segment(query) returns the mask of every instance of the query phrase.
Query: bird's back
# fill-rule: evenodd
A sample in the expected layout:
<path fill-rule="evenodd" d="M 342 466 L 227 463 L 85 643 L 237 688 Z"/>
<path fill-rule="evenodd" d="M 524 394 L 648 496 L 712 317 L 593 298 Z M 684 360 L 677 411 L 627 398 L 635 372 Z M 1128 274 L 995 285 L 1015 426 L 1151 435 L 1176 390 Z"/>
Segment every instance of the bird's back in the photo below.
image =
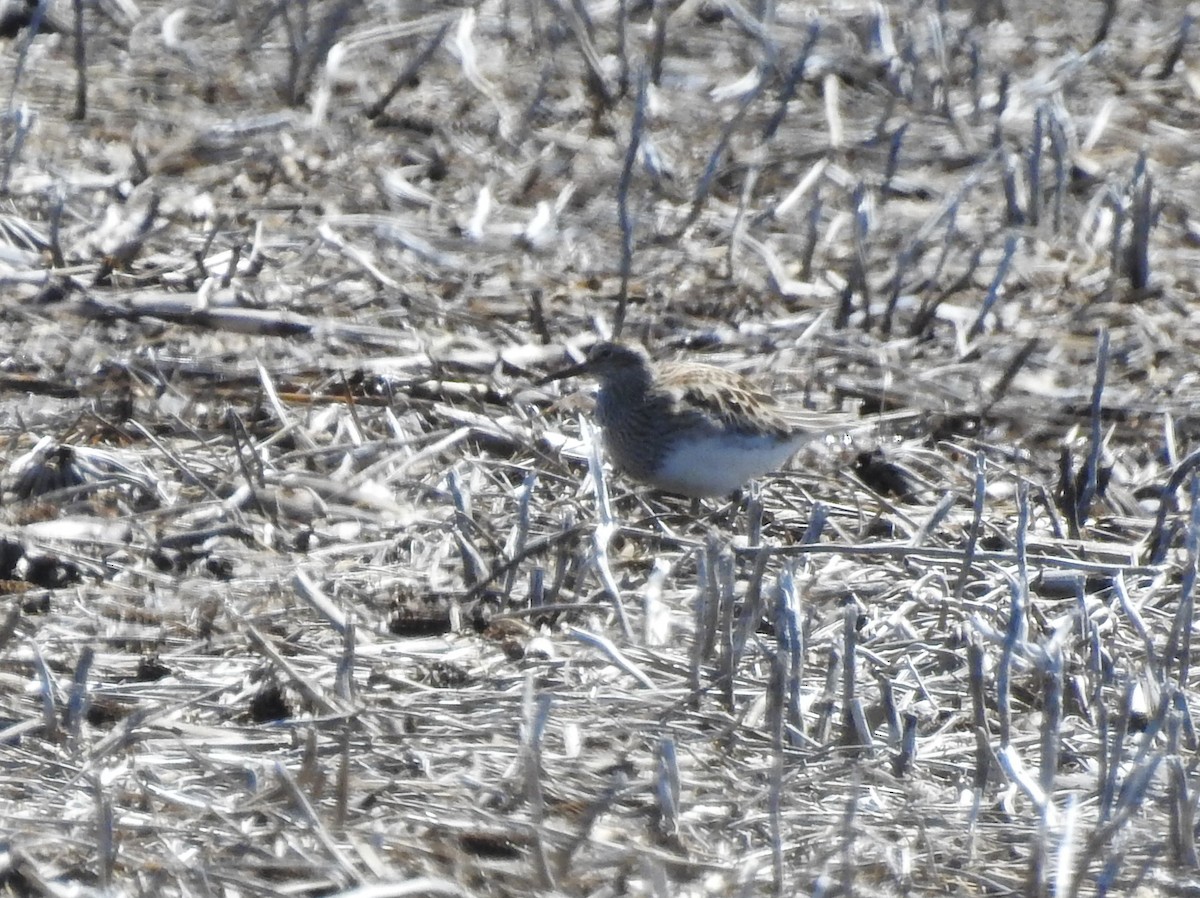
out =
<path fill-rule="evenodd" d="M 778 400 L 740 373 L 705 364 L 681 362 L 661 364 L 657 385 L 670 409 L 669 414 L 694 419 L 703 417 L 708 428 L 735 433 L 761 435 L 783 438 L 790 436 L 794 429 Z"/>

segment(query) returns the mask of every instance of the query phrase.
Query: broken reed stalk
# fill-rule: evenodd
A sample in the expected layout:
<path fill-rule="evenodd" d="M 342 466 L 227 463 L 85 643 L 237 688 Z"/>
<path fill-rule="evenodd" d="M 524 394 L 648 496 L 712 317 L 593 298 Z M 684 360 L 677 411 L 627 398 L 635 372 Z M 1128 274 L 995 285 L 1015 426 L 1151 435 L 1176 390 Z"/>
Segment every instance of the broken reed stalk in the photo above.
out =
<path fill-rule="evenodd" d="M 95 657 L 95 649 L 90 645 L 84 645 L 73 674 L 71 687 L 64 716 L 64 727 L 67 732 L 68 745 L 72 751 L 78 752 L 81 748 L 80 739 L 91 699 L 88 683 L 88 679 Z"/>
<path fill-rule="evenodd" d="M 732 714 L 735 708 L 734 690 L 736 669 L 735 665 L 734 626 L 734 619 L 737 612 L 734 593 L 735 585 L 734 557 L 731 552 L 722 551 L 718 559 L 717 572 L 719 583 L 719 605 L 718 682 L 721 700 L 725 710 Z"/>
<path fill-rule="evenodd" d="M 610 564 L 609 546 L 618 529 L 613 514 L 598 432 L 586 421 L 580 417 L 580 428 L 589 447 L 588 462 L 589 473 L 595 490 L 597 522 L 592 531 L 592 541 L 591 562 L 597 573 L 602 585 L 612 604 L 624 639 L 633 640 L 633 630 L 623 604 L 619 589 Z"/>
<path fill-rule="evenodd" d="M 1150 287 L 1152 275 L 1150 260 L 1150 237 L 1155 217 L 1153 197 L 1153 178 L 1149 170 L 1144 148 L 1138 155 L 1130 190 L 1132 205 L 1129 240 L 1124 261 L 1124 267 L 1133 290 L 1140 294 Z"/>
<path fill-rule="evenodd" d="M 670 6 L 666 0 L 655 0 L 652 13 L 653 33 L 651 44 L 649 67 L 649 81 L 657 87 L 661 83 L 663 64 L 665 55 L 667 26 L 669 20 Z"/>
<path fill-rule="evenodd" d="M 696 552 L 697 582 L 693 613 L 693 639 L 689 655 L 690 689 L 697 699 L 703 687 L 703 669 L 710 656 L 714 630 L 709 625 L 709 620 L 715 618 L 715 605 L 718 590 L 714 574 L 714 562 L 708 542 Z"/>
<path fill-rule="evenodd" d="M 968 339 L 973 339 L 983 332 L 988 315 L 992 312 L 1000 298 L 1002 288 L 1017 248 L 1019 238 L 1014 234 L 1009 234 L 1006 238 L 1002 256 L 978 314 L 968 333 Z"/>
<path fill-rule="evenodd" d="M 525 678 L 522 729 L 523 740 L 522 753 L 524 758 L 523 773 L 526 800 L 530 815 L 533 862 L 539 884 L 546 889 L 556 889 L 547 847 L 543 833 L 546 810 L 542 776 L 542 746 L 554 698 L 536 688 L 534 675 L 531 671 Z"/>
<path fill-rule="evenodd" d="M 1023 642 L 1022 635 L 1025 629 L 1024 606 L 1024 598 L 1016 580 L 1009 579 L 1009 617 L 996 677 L 996 700 L 999 731 L 999 743 L 1003 749 L 1011 745 L 1012 725 L 1011 685 L 1013 674 L 1013 667 L 1018 645 Z"/>
<path fill-rule="evenodd" d="M 839 844 L 839 865 L 841 894 L 849 896 L 859 894 L 854 885 L 859 864 L 855 861 L 854 847 L 857 841 L 856 823 L 862 788 L 862 777 L 861 768 L 857 765 L 852 765 L 849 789 L 840 823 Z"/>
<path fill-rule="evenodd" d="M 659 836 L 670 844 L 676 843 L 679 838 L 680 822 L 680 777 L 674 740 L 668 735 L 661 738 L 658 743 L 655 774 L 655 793 L 657 817 L 657 827 Z"/>
<path fill-rule="evenodd" d="M 961 603 L 965 592 L 966 586 L 972 575 L 975 554 L 984 512 L 986 496 L 986 457 L 982 450 L 975 454 L 973 501 L 973 514 L 964 551 L 962 564 L 954 593 L 955 603 Z"/>
<path fill-rule="evenodd" d="M 1170 806 L 1169 823 L 1169 841 L 1173 858 L 1179 866 L 1195 870 L 1200 864 L 1196 842 L 1196 802 L 1193 796 L 1188 773 L 1185 769 L 1180 754 L 1182 747 L 1181 731 L 1184 724 L 1182 712 L 1174 710 L 1169 718 L 1167 742 L 1168 790 Z"/>
<path fill-rule="evenodd" d="M 473 586 L 483 578 L 487 565 L 474 541 L 474 533 L 477 529 L 471 517 L 470 502 L 470 493 L 463 483 L 456 470 L 452 469 L 447 473 L 446 484 L 454 505 L 454 526 L 461 559 L 464 581 L 468 588 Z"/>
<path fill-rule="evenodd" d="M 1164 560 L 1169 547 L 1171 534 L 1167 527 L 1167 520 L 1170 513 L 1177 509 L 1175 494 L 1183 483 L 1200 465 L 1200 449 L 1196 449 L 1179 462 L 1173 470 L 1165 485 L 1161 488 L 1156 516 L 1150 535 L 1147 563 L 1153 565 L 1161 564 Z"/>
<path fill-rule="evenodd" d="M 1197 567 L 1200 563 L 1200 477 L 1193 476 L 1190 485 L 1191 512 L 1185 536 L 1187 563 L 1182 572 L 1179 590 L 1179 599 L 1170 633 L 1163 654 L 1163 672 L 1182 688 L 1189 682 L 1191 645 L 1194 617 L 1195 587 L 1197 575 Z M 1170 669 L 1177 663 L 1177 670 Z"/>
<path fill-rule="evenodd" d="M 1192 28 L 1195 23 L 1195 14 L 1190 10 L 1184 10 L 1175 38 L 1164 57 L 1162 65 L 1156 77 L 1164 81 L 1171 77 L 1181 59 L 1190 37 Z"/>
<path fill-rule="evenodd" d="M 1040 672 L 1043 689 L 1043 714 L 1040 737 L 1041 747 L 1039 767 L 1039 786 L 1048 797 L 1053 795 L 1059 760 L 1062 737 L 1061 727 L 1063 714 L 1063 657 L 1057 646 L 1052 646 L 1048 652 L 1047 664 Z M 1053 807 L 1053 800 L 1048 800 L 1047 805 Z"/>
<path fill-rule="evenodd" d="M 751 638 L 759 627 L 763 616 L 765 599 L 763 585 L 769 557 L 769 553 L 759 553 L 755 559 L 738 619 L 736 629 L 732 636 L 730 667 L 733 672 L 737 671 L 746 652 L 751 643 Z"/>
<path fill-rule="evenodd" d="M 971 698 L 973 725 L 976 749 L 973 776 L 973 787 L 977 803 L 981 797 L 988 781 L 992 758 L 990 734 L 988 724 L 986 696 L 986 683 L 984 671 L 985 654 L 977 638 L 968 642 L 968 682 Z"/>
<path fill-rule="evenodd" d="M 1005 224 L 1010 228 L 1020 228 L 1026 225 L 1026 218 L 1021 205 L 1021 192 L 1018 182 L 1019 164 L 1013 153 L 1009 152 L 1003 152 L 1002 159 L 1002 180 L 1005 202 Z M 997 140 L 999 130 L 997 127 Z"/>
<path fill-rule="evenodd" d="M 381 116 L 399 92 L 414 80 L 440 47 L 454 22 L 449 20 L 443 24 L 401 71 L 388 89 L 371 105 L 364 110 L 364 114 L 368 119 L 373 120 Z"/>
<path fill-rule="evenodd" d="M 709 152 L 704 170 L 696 185 L 688 212 L 680 224 L 670 236 L 671 241 L 681 240 L 684 235 L 698 220 L 707 200 L 714 180 L 718 172 L 720 163 L 725 157 L 731 139 L 765 88 L 765 79 L 759 78 L 755 85 L 739 98 L 739 103 L 733 115 L 725 123 L 711 151 Z"/>
<path fill-rule="evenodd" d="M 1075 518 L 1081 527 L 1086 522 L 1091 505 L 1098 489 L 1099 460 L 1102 447 L 1102 423 L 1101 419 L 1104 388 L 1107 376 L 1109 349 L 1109 336 L 1106 328 L 1101 328 L 1097 338 L 1097 348 L 1095 374 L 1089 410 L 1090 425 L 1088 451 L 1081 485 L 1078 489 L 1077 507 Z"/>
<path fill-rule="evenodd" d="M 802 688 L 806 651 L 806 639 L 805 622 L 802 618 L 804 608 L 791 565 L 785 565 L 779 576 L 777 607 L 777 626 L 778 652 L 786 662 L 784 678 L 780 684 L 784 691 L 779 697 L 787 741 L 793 747 L 798 746 L 803 739 L 805 728 L 802 704 Z M 831 671 L 836 667 L 831 664 Z"/>
<path fill-rule="evenodd" d="M 76 73 L 75 102 L 71 117 L 78 122 L 84 120 L 87 115 L 88 96 L 85 29 L 84 18 L 85 0 L 73 0 L 73 59 Z"/>
<path fill-rule="evenodd" d="M 856 681 L 858 634 L 857 627 L 859 612 L 855 604 L 848 604 L 842 611 L 842 664 L 841 668 L 842 742 L 847 746 L 869 748 L 873 742 L 870 733 L 866 726 Z"/>
<path fill-rule="evenodd" d="M 891 678 L 883 671 L 875 671 L 874 679 L 880 694 L 880 704 L 887 729 L 886 743 L 892 749 L 900 748 L 902 725 L 896 702 L 896 697 Z"/>
<path fill-rule="evenodd" d="M 803 78 L 811 55 L 821 34 L 821 24 L 819 18 L 813 18 L 809 23 L 805 41 L 791 66 L 779 92 L 776 109 L 768 119 L 762 131 L 761 138 L 764 143 L 769 142 L 775 135 L 787 116 L 789 107 L 796 94 L 797 87 Z"/>
<path fill-rule="evenodd" d="M 620 339 L 625 323 L 629 282 L 632 272 L 634 248 L 634 223 L 628 202 L 634 169 L 642 144 L 647 98 L 647 74 L 644 69 L 638 69 L 637 88 L 629 138 L 617 187 L 617 212 L 621 238 L 620 265 L 620 286 L 613 318 L 612 333 L 613 339 Z"/>
<path fill-rule="evenodd" d="M 917 739 L 920 720 L 915 713 L 906 711 L 903 718 L 903 727 L 900 740 L 899 748 L 892 765 L 893 774 L 899 778 L 906 778 L 912 770 L 918 756 L 918 744 Z"/>
<path fill-rule="evenodd" d="M 518 494 L 518 509 L 515 523 L 506 546 L 505 554 L 507 559 L 511 559 L 523 553 L 528 543 L 530 534 L 530 508 L 537 480 L 537 471 L 532 469 L 526 474 Z M 509 567 L 502 588 L 502 593 L 506 598 L 510 597 L 516 580 L 518 568 L 514 565 Z"/>
<path fill-rule="evenodd" d="M 798 653 L 791 628 L 795 626 L 794 617 L 788 610 L 789 603 L 794 603 L 794 584 L 790 565 L 785 565 L 777 581 L 775 623 L 776 638 L 774 650 L 768 653 L 768 673 L 765 720 L 771 747 L 771 762 L 769 770 L 767 811 L 768 817 L 768 838 L 771 852 L 773 890 L 776 895 L 783 895 L 784 871 L 783 826 L 781 818 L 783 803 L 783 778 L 786 748 L 794 744 L 794 740 L 786 737 L 790 723 L 791 706 L 790 702 L 791 670 Z"/>
<path fill-rule="evenodd" d="M 1036 107 L 1033 118 L 1027 174 L 1028 184 L 1028 199 L 1026 217 L 1028 224 L 1035 229 L 1041 221 L 1042 199 L 1042 185 L 1041 166 L 1046 127 L 1047 107 L 1046 102 L 1041 102 Z"/>
<path fill-rule="evenodd" d="M 1070 186 L 1071 142 L 1066 130 L 1070 123 L 1064 124 L 1057 110 L 1053 107 L 1048 107 L 1050 144 L 1053 164 L 1054 178 L 1052 233 L 1062 234 L 1065 218 L 1065 203 Z"/>
<path fill-rule="evenodd" d="M 862 330 L 869 331 L 872 326 L 871 301 L 872 293 L 867 275 L 868 267 L 868 242 L 873 214 L 873 196 L 864 183 L 858 182 L 850 200 L 853 209 L 852 228 L 853 251 L 846 288 L 842 291 L 838 314 L 835 318 L 835 326 L 841 329 L 848 325 L 853 309 L 853 298 L 858 297 L 862 313 Z"/>

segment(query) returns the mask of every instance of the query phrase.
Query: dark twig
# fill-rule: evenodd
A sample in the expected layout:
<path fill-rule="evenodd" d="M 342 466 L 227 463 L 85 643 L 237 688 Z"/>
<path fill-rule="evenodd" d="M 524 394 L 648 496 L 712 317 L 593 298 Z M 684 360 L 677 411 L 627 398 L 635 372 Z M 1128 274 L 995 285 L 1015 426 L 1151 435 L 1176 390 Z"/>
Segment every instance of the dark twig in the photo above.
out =
<path fill-rule="evenodd" d="M 1107 39 L 1112 25 L 1117 13 L 1119 6 L 1119 0 L 1104 0 L 1104 7 L 1101 20 L 1091 46 L 1094 47 Z"/>
<path fill-rule="evenodd" d="M 1034 114 L 1028 165 L 1028 200 L 1026 214 L 1029 225 L 1035 227 L 1040 223 L 1042 202 L 1041 161 L 1042 157 L 1047 115 L 1045 103 L 1039 103 Z"/>
<path fill-rule="evenodd" d="M 1177 507 L 1175 501 L 1175 494 L 1184 481 L 1200 464 L 1200 449 L 1197 449 L 1181 460 L 1160 492 L 1159 503 L 1154 526 L 1151 531 L 1150 550 L 1146 560 L 1148 564 L 1156 565 L 1161 564 L 1165 557 L 1169 542 L 1170 535 L 1167 531 L 1166 524 L 1168 514 Z"/>
<path fill-rule="evenodd" d="M 1039 338 L 1033 337 L 1028 340 L 1012 358 L 991 390 L 991 396 L 980 412 L 980 418 L 987 418 L 996 404 L 1001 401 L 1006 394 L 1014 379 L 1034 352 L 1039 348 L 1040 344 Z"/>
<path fill-rule="evenodd" d="M 574 38 L 587 72 L 587 89 L 606 109 L 612 107 L 616 98 L 605 77 L 601 60 L 590 33 L 591 23 L 582 4 L 573 1 L 565 6 L 558 0 L 543 0 L 565 23 L 567 29 Z"/>
<path fill-rule="evenodd" d="M 964 553 L 961 571 L 955 590 L 955 601 L 961 603 L 967 583 L 972 575 L 975 552 L 983 517 L 986 493 L 986 457 L 980 450 L 975 456 L 975 466 L 973 516 Z"/>
<path fill-rule="evenodd" d="M 763 91 L 765 79 L 760 78 L 759 82 L 743 96 L 736 111 L 723 128 L 717 141 L 709 155 L 705 169 L 697 185 L 688 214 L 676 230 L 670 235 L 670 239 L 677 240 L 692 226 L 699 217 L 730 141 L 745 117 Z"/>
<path fill-rule="evenodd" d="M 85 0 L 74 0 L 73 6 L 74 14 L 74 35 L 73 56 L 76 74 L 75 106 L 71 117 L 77 121 L 81 121 L 86 117 L 88 92 L 87 87 L 85 31 L 84 24 L 84 14 Z"/>
<path fill-rule="evenodd" d="M 1172 74 L 1181 59 L 1195 21 L 1195 17 L 1191 12 L 1185 11 L 1180 22 L 1176 37 L 1164 58 L 1162 66 L 1156 77 L 1160 80 L 1167 80 Z"/>
<path fill-rule="evenodd" d="M 1191 641 L 1192 637 L 1197 566 L 1200 561 L 1200 477 L 1193 476 L 1190 485 L 1192 512 L 1189 518 L 1186 536 L 1187 564 L 1183 568 L 1180 586 L 1179 601 L 1166 647 L 1163 652 L 1164 673 L 1168 673 L 1173 662 L 1179 664 L 1173 679 L 1183 687 L 1189 682 Z"/>
<path fill-rule="evenodd" d="M 975 321 L 968 332 L 968 338 L 972 339 L 981 333 L 987 317 L 998 301 L 1003 284 L 1006 277 L 1018 244 L 1018 237 L 1014 234 L 1010 234 L 1006 239 L 1003 255 Z"/>
<path fill-rule="evenodd" d="M 787 115 L 790 102 L 794 98 L 797 87 L 803 77 L 808 61 L 821 33 L 820 19 L 815 18 L 810 22 L 805 42 L 791 67 L 780 91 L 776 110 L 763 128 L 762 137 L 764 142 L 771 140 Z"/>
<path fill-rule="evenodd" d="M 420 50 L 396 78 L 388 90 L 366 110 L 365 114 L 368 119 L 374 120 L 382 114 L 401 89 L 411 84 L 441 45 L 453 22 L 447 21 Z"/>
<path fill-rule="evenodd" d="M 671 7 L 667 0 L 654 0 L 653 7 L 653 34 L 650 53 L 650 80 L 656 87 L 660 84 L 662 73 L 662 67 L 665 48 L 667 24 Z"/>
<path fill-rule="evenodd" d="M 1075 519 L 1081 527 L 1086 522 L 1091 504 L 1098 488 L 1099 461 L 1102 445 L 1102 400 L 1108 365 L 1109 337 L 1107 330 L 1102 328 L 1098 337 L 1097 355 L 1094 381 L 1090 407 L 1090 421 L 1089 446 L 1082 483 L 1077 486 L 1077 504 L 1075 512 Z"/>
<path fill-rule="evenodd" d="M 1061 234 L 1064 220 L 1064 206 L 1067 192 L 1070 187 L 1069 177 L 1071 148 L 1064 125 L 1059 116 L 1051 110 L 1049 117 L 1049 134 L 1054 170 L 1054 199 L 1052 229 L 1055 234 Z"/>
<path fill-rule="evenodd" d="M 1011 227 L 1019 227 L 1026 224 L 1026 217 L 1021 207 L 1017 182 L 1017 166 L 1011 153 L 1005 153 L 1003 160 L 1002 179 L 1005 201 L 1005 223 Z"/>
<path fill-rule="evenodd" d="M 1132 189 L 1131 231 L 1125 258 L 1125 269 L 1134 291 L 1143 291 L 1150 285 L 1151 277 L 1149 241 L 1154 222 L 1153 195 L 1153 179 L 1147 167 L 1146 151 L 1142 149 L 1135 166 Z"/>
<path fill-rule="evenodd" d="M 612 331 L 614 339 L 619 338 L 623 329 L 628 299 L 628 286 L 631 275 L 634 247 L 634 226 L 629 207 L 629 195 L 633 172 L 641 144 L 644 125 L 647 94 L 647 74 L 643 68 L 638 74 L 638 86 L 628 145 L 626 151 L 617 193 L 618 221 L 621 231 L 620 285 Z"/>

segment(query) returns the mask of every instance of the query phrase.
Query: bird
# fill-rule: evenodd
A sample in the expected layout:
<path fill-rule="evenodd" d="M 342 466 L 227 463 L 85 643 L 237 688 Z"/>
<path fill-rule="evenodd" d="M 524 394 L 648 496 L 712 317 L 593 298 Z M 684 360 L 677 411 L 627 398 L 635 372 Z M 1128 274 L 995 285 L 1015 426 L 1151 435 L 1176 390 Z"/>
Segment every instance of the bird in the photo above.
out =
<path fill-rule="evenodd" d="M 804 443 L 816 437 L 854 429 L 855 423 L 842 416 L 819 415 L 788 409 L 769 392 L 741 374 L 717 366 L 690 361 L 656 363 L 642 347 L 611 341 L 594 343 L 583 361 L 542 378 L 538 385 L 587 374 L 601 383 L 595 409 L 607 456 L 619 472 L 661 491 L 695 499 L 727 496 L 763 474 L 780 469 Z"/>

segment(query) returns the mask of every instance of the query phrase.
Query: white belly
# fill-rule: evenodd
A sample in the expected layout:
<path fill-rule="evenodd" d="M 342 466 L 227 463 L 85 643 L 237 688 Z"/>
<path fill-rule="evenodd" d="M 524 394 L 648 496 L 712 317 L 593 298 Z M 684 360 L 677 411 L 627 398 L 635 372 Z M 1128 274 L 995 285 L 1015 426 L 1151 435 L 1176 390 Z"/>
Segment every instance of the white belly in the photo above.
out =
<path fill-rule="evenodd" d="M 725 496 L 743 486 L 749 481 L 768 472 L 777 470 L 787 462 L 803 439 L 783 442 L 765 437 L 754 437 L 728 434 L 683 441 L 664 458 L 654 477 L 653 485 L 665 491 L 691 497 Z"/>

